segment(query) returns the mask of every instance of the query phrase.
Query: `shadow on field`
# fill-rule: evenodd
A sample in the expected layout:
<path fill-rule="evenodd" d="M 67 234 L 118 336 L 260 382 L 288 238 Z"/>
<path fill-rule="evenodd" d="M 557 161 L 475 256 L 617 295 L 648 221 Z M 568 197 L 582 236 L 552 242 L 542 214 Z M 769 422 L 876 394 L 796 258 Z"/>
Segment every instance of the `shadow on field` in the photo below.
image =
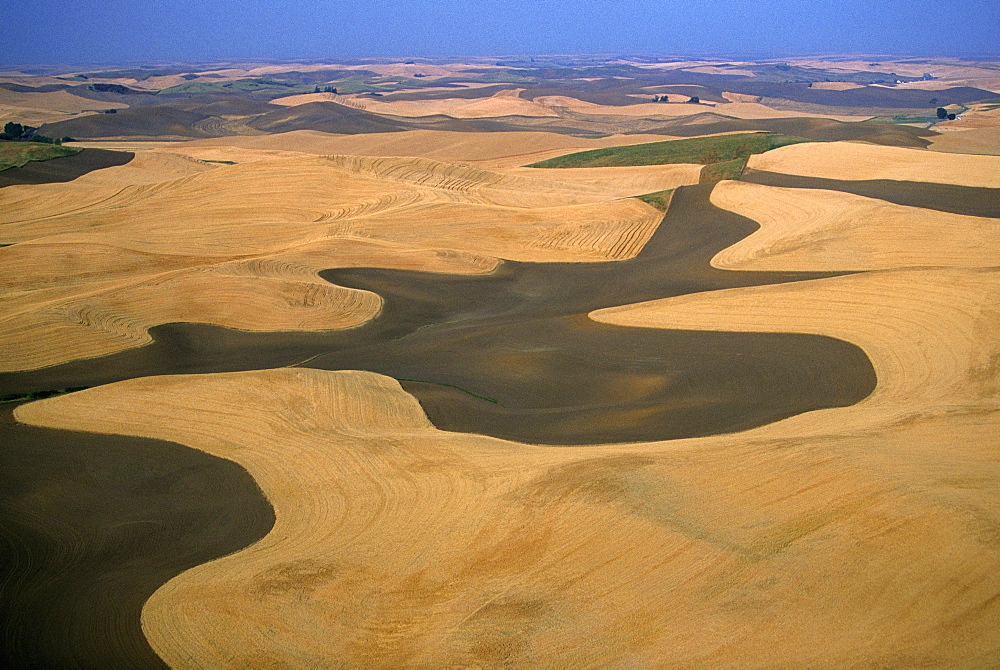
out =
<path fill-rule="evenodd" d="M 331 269 L 321 274 L 334 283 L 377 291 L 386 301 L 380 316 L 358 328 L 318 333 L 252 333 L 199 324 L 169 324 L 152 329 L 154 344 L 117 354 L 28 372 L 0 374 L 0 395 L 101 384 L 139 376 L 243 370 L 302 364 L 325 369 L 363 369 L 394 376 L 417 398 L 438 428 L 557 445 L 654 440 L 713 434 L 749 428 L 814 409 L 850 405 L 870 394 L 876 382 L 872 366 L 860 348 L 836 339 L 808 335 L 699 332 L 619 327 L 591 321 L 586 314 L 598 308 L 696 292 L 830 276 L 823 273 L 729 272 L 710 267 L 711 256 L 756 230 L 757 223 L 710 205 L 711 184 L 679 188 L 663 221 L 640 255 L 628 261 L 593 263 L 504 263 L 489 275 L 465 276 L 372 269 Z M 0 569 L 0 608 L 4 611 L 2 648 L 9 664 L 48 667 L 150 667 L 159 663 L 140 634 L 141 603 L 158 587 L 180 571 L 249 545 L 270 529 L 274 513 L 248 474 L 234 464 L 172 443 L 31 428 L 13 423 L 7 410 L 0 426 L 0 526 L 5 554 Z"/>

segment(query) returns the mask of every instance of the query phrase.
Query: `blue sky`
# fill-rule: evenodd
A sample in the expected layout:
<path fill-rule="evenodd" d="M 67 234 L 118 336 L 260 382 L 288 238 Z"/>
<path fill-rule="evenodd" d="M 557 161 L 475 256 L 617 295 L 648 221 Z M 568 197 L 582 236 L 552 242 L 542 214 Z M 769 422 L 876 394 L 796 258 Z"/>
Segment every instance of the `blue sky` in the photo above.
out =
<path fill-rule="evenodd" d="M 830 53 L 882 53 L 908 55 L 1000 56 L 1000 0 L 825 0 L 687 0 L 505 0 L 200 0 L 144 1 L 108 0 L 20 1 L 2 0 L 8 18 L 14 10 L 21 20 L 0 22 L 0 62 L 11 64 L 44 63 L 97 63 L 229 59 L 348 59 L 405 56 L 437 56 L 584 53 L 688 55 L 735 57 L 799 55 Z"/>

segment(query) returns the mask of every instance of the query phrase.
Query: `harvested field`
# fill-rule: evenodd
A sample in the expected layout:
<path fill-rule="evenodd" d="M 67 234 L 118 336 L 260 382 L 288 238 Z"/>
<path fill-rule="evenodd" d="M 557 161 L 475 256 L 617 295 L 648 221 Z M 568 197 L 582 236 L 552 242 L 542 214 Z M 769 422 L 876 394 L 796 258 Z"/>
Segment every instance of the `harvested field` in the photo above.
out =
<path fill-rule="evenodd" d="M 556 451 L 434 430 L 417 405 L 386 378 L 364 373 L 293 370 L 137 380 L 33 404 L 17 411 L 26 422 L 172 439 L 242 463 L 260 484 L 276 509 L 276 528 L 264 541 L 240 553 L 186 572 L 156 593 L 143 610 L 143 627 L 156 651 L 171 664 L 313 663 L 328 655 L 379 665 L 473 663 L 613 662 L 624 652 L 651 664 L 666 657 L 689 664 L 799 661 L 881 662 L 955 663 L 990 660 L 997 549 L 981 540 L 982 523 L 993 519 L 992 467 L 972 445 L 983 445 L 983 414 L 996 415 L 995 401 L 982 395 L 982 378 L 970 372 L 988 354 L 955 334 L 980 332 L 996 273 L 944 270 L 898 271 L 686 296 L 595 314 L 596 318 L 647 327 L 834 331 L 865 345 L 879 372 L 879 387 L 869 400 L 854 407 L 811 413 L 744 434 L 667 443 Z M 900 601 L 897 590 L 916 579 L 932 591 Z M 675 625 L 664 627 L 658 615 L 666 607 L 684 612 Z M 281 424 L 263 420 L 263 407 L 280 407 Z M 953 624 L 941 630 L 941 599 Z M 917 317 L 908 301 L 917 296 L 922 309 Z M 232 626 L 232 611 L 240 611 L 242 626 Z M 793 598 L 805 587 L 811 599 Z M 813 632 L 829 631 L 819 644 Z M 871 312 L 888 316 L 875 324 Z"/>
<path fill-rule="evenodd" d="M 968 216 L 904 206 L 842 192 L 797 188 L 782 188 L 726 180 L 713 190 L 711 200 L 714 205 L 752 219 L 761 225 L 761 229 L 718 254 L 712 261 L 715 267 L 744 270 L 876 270 L 907 267 L 985 267 L 993 264 L 1000 244 L 1000 219 Z"/>
<path fill-rule="evenodd" d="M 630 196 L 696 182 L 695 165 L 657 173 L 641 169 L 594 171 L 562 178 L 562 171 L 497 173 L 424 159 L 293 155 L 213 168 L 170 153 L 144 154 L 137 165 L 87 177 L 88 182 L 45 186 L 51 192 L 42 200 L 35 191 L 5 192 L 0 241 L 19 243 L 0 252 L 6 258 L 0 279 L 10 292 L 0 313 L 0 329 L 7 345 L 0 356 L 2 370 L 31 369 L 148 344 L 150 326 L 177 321 L 207 323 L 247 330 L 331 330 L 359 325 L 378 313 L 380 303 L 374 295 L 328 285 L 315 274 L 326 267 L 362 265 L 408 268 L 420 257 L 427 270 L 482 273 L 495 267 L 495 256 L 527 261 L 601 261 L 634 257 L 656 229 L 662 213 Z"/>
<path fill-rule="evenodd" d="M 441 114 L 456 118 L 489 118 L 509 116 L 554 117 L 559 116 L 539 100 L 531 101 L 517 97 L 521 89 L 500 90 L 492 96 L 469 99 L 465 98 L 443 98 L 412 100 L 395 100 L 385 101 L 359 97 L 347 99 L 346 103 L 356 108 L 380 114 L 407 117 L 420 117 Z"/>
<path fill-rule="evenodd" d="M 24 93 L 10 90 L 0 87 L 0 109 L 11 108 L 52 111 L 67 114 L 77 114 L 84 111 L 96 111 L 100 109 L 122 109 L 127 108 L 128 104 L 118 103 L 103 104 L 97 101 L 81 97 L 64 90 L 54 91 Z"/>
<path fill-rule="evenodd" d="M 937 152 L 914 154 L 915 149 L 844 142 L 830 142 L 788 146 L 763 154 L 757 154 L 750 159 L 748 167 L 755 170 L 829 179 L 858 181 L 888 179 L 948 184 L 972 187 L 1000 188 L 1000 158 L 989 156 L 954 155 Z"/>
<path fill-rule="evenodd" d="M 0 407 L 0 465 L 5 473 L 0 488 L 0 531 L 5 582 L 0 592 L 0 625 L 5 641 L 0 655 L 10 667 L 166 667 L 148 643 L 140 625 L 141 610 L 149 596 L 166 581 L 186 570 L 238 550 L 266 535 L 273 525 L 274 512 L 253 479 L 239 465 L 175 443 L 31 427 L 14 422 L 9 405 Z"/>
<path fill-rule="evenodd" d="M 321 274 L 335 285 L 363 289 L 383 296 L 381 315 L 363 327 L 301 336 L 299 359 L 277 351 L 281 364 L 312 358 L 312 367 L 369 369 L 416 381 L 413 388 L 439 427 L 534 440 L 570 443 L 703 434 L 745 426 L 746 422 L 795 413 L 818 406 L 851 402 L 867 394 L 871 383 L 866 360 L 832 340 L 783 336 L 781 345 L 762 346 L 751 339 L 705 334 L 693 337 L 599 329 L 578 316 L 602 305 L 620 304 L 644 296 L 661 296 L 716 287 L 797 280 L 816 274 L 721 272 L 707 266 L 714 253 L 751 232 L 755 224 L 712 207 L 707 200 L 710 186 L 678 190 L 660 232 L 642 246 L 642 238 L 622 238 L 642 250 L 633 260 L 586 264 L 505 262 L 491 273 L 463 277 L 389 269 L 334 269 Z M 175 344 L 169 338 L 117 359 L 105 359 L 96 377 L 74 377 L 74 385 L 91 385 L 150 361 L 163 372 L 195 371 L 227 359 L 212 346 L 244 351 L 241 360 L 259 343 L 263 357 L 255 365 L 268 366 L 268 336 L 201 336 L 210 347 L 177 357 Z M 52 352 L 21 338 L 20 360 L 31 360 L 29 352 L 70 360 L 75 352 L 104 341 L 79 329 L 74 341 L 53 323 L 51 342 L 63 341 L 62 350 Z M 45 386 L 77 366 L 66 368 L 5 376 L 7 386 Z M 807 360 L 826 372 L 803 389 L 796 368 Z M 601 378 L 591 368 L 579 368 L 573 361 L 606 359 Z M 122 306 L 93 312 L 114 316 L 113 323 L 127 325 Z M 501 401 L 497 404 L 467 401 L 472 397 L 458 388 Z M 626 201 L 652 214 L 654 222 L 662 216 L 655 208 L 635 200 Z M 646 381 L 626 394 L 629 376 L 638 374 Z M 272 264 L 277 277 L 287 277 L 290 263 Z M 768 399 L 762 399 L 755 385 L 768 378 Z M 128 302 L 163 312 L 156 300 Z M 191 300 L 181 303 L 190 311 L 206 308 Z M 100 295 L 85 294 L 86 304 L 99 304 Z M 528 377 L 525 370 L 562 370 Z M 19 328 L 24 314 L 11 318 L 10 328 Z M 483 272 L 485 268 L 467 265 L 465 272 Z M 635 360 L 638 351 L 647 351 L 645 362 Z M 196 339 L 197 328 L 179 342 Z M 261 269 L 250 267 L 251 276 L 260 276 Z M 748 372 L 734 376 L 733 366 Z M 704 346 L 712 355 L 696 354 Z M 780 365 L 773 357 L 783 351 Z M 643 408 L 640 422 L 635 407 Z M 382 263 L 391 268 L 390 255 Z"/>
<path fill-rule="evenodd" d="M 1000 155 L 1000 127 L 983 128 L 943 133 L 932 141 L 929 149 L 949 153 L 991 155 Z"/>
<path fill-rule="evenodd" d="M 765 185 L 781 187 L 832 190 L 873 198 L 901 205 L 966 215 L 996 218 L 1000 217 L 1000 189 L 954 185 L 949 184 L 888 179 L 859 180 L 831 179 L 753 170 L 748 168 L 741 174 L 741 180 Z"/>
<path fill-rule="evenodd" d="M 94 149 L 86 149 L 79 152 L 41 161 L 26 162 L 23 166 L 10 168 L 0 171 L 0 187 L 23 184 L 41 184 L 71 181 L 92 171 L 125 164 L 134 157 L 134 153 Z"/>
<path fill-rule="evenodd" d="M 860 88 L 864 88 L 864 85 L 851 82 L 814 82 L 810 84 L 810 88 L 824 90 L 833 90 L 837 91 L 850 90 Z"/>
<path fill-rule="evenodd" d="M 574 150 L 633 144 L 644 141 L 663 141 L 661 135 L 621 135 L 602 138 L 582 138 L 548 132 L 513 131 L 484 133 L 476 132 L 421 130 L 407 130 L 399 132 L 370 135 L 342 135 L 309 131 L 296 131 L 256 137 L 231 137 L 185 143 L 184 147 L 233 146 L 265 150 L 278 150 L 322 154 L 339 154 L 377 156 L 415 156 L 449 162 L 479 162 L 490 161 L 498 167 L 522 165 L 538 154 L 549 153 L 561 154 Z"/>
<path fill-rule="evenodd" d="M 500 64 L 216 65 L 194 77 L 177 67 L 104 73 L 131 88 L 181 85 L 189 94 L 87 93 L 133 105 L 118 115 L 135 129 L 204 138 L 152 145 L 130 140 L 131 161 L 61 181 L 0 188 L 0 526 L 0 664 L 16 667 L 747 667 L 992 667 L 1000 664 L 999 334 L 1000 187 L 995 156 L 928 151 L 926 146 L 972 130 L 931 130 L 887 121 L 726 117 L 726 108 L 753 116 L 756 95 L 786 95 L 774 105 L 847 110 L 861 98 L 893 105 L 932 95 L 981 95 L 950 80 L 934 91 L 868 85 L 904 68 L 984 81 L 997 70 L 955 62 L 839 63 L 610 62 L 570 68 L 559 59 Z M 668 151 L 673 164 L 538 169 L 524 166 L 598 150 L 611 155 L 739 144 L 750 131 L 813 140 L 750 156 Z M 309 90 L 342 77 L 350 90 L 383 90 L 356 100 L 398 113 L 380 115 L 307 94 L 286 107 L 265 102 L 276 91 Z M 705 106 L 635 101 L 651 95 L 698 95 L 717 111 L 655 120 L 640 109 Z M 517 105 L 560 115 L 491 117 Z M 860 82 L 858 88 L 812 86 L 813 78 Z M 54 91 L 88 85 L 39 76 Z M 481 88 L 443 90 L 466 76 Z"/>

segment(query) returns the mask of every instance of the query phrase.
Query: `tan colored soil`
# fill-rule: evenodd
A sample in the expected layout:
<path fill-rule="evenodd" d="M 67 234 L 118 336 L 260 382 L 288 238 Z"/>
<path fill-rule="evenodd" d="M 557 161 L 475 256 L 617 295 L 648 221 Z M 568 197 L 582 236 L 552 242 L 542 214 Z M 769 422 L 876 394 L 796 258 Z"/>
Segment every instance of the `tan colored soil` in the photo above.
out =
<path fill-rule="evenodd" d="M 552 152 L 569 153 L 573 151 L 617 146 L 670 139 L 660 135 L 618 135 L 595 139 L 574 137 L 555 133 L 523 131 L 482 133 L 450 131 L 411 130 L 399 132 L 358 135 L 340 135 L 311 131 L 299 131 L 270 135 L 247 137 L 230 137 L 191 141 L 172 149 L 185 150 L 189 147 L 230 146 L 321 154 L 341 154 L 375 156 L 416 156 L 448 162 L 492 161 L 513 158 L 512 167 L 534 162 L 541 153 L 548 157 Z"/>
<path fill-rule="evenodd" d="M 893 204 L 884 201 L 836 191 L 773 187 L 744 182 L 723 181 L 712 191 L 711 201 L 717 206 L 753 219 L 761 225 L 761 229 L 718 254 L 712 262 L 715 267 L 740 270 L 871 270 L 920 266 L 981 267 L 993 265 L 1000 245 L 1000 220 L 955 214 Z"/>
<path fill-rule="evenodd" d="M 943 152 L 965 154 L 1000 155 L 1000 126 L 949 132 L 944 132 L 938 137 L 933 138 L 929 149 Z"/>
<path fill-rule="evenodd" d="M 521 169 L 503 173 L 422 159 L 330 156 L 237 149 L 242 164 L 214 166 L 179 153 L 183 147 L 141 152 L 129 165 L 93 172 L 69 183 L 9 187 L 0 191 L 0 241 L 17 244 L 0 250 L 0 285 L 6 290 L 0 311 L 0 370 L 31 369 L 148 344 L 150 326 L 177 321 L 202 322 L 249 330 L 324 330 L 359 325 L 377 314 L 380 303 L 375 296 L 326 284 L 315 273 L 329 267 L 371 266 L 459 273 L 486 273 L 502 258 L 529 261 L 601 261 L 633 257 L 657 227 L 662 213 L 631 196 L 697 182 L 699 166 L 673 166 L 669 169 L 613 168 L 581 171 Z"/>
<path fill-rule="evenodd" d="M 683 68 L 683 71 L 689 72 L 719 75 L 738 75 L 750 77 L 754 77 L 757 75 L 752 70 L 746 69 L 706 65 L 706 66 Z"/>
<path fill-rule="evenodd" d="M 842 142 L 793 144 L 751 157 L 747 167 L 759 170 L 814 177 L 847 180 L 895 179 L 993 188 L 1000 187 L 1000 159 L 992 156 L 977 156 L 929 152 L 925 150 Z"/>
<path fill-rule="evenodd" d="M 810 88 L 825 90 L 830 90 L 839 91 L 856 89 L 865 87 L 864 85 L 851 82 L 838 82 L 833 81 L 829 82 L 814 82 L 810 84 Z"/>
<path fill-rule="evenodd" d="M 147 436 L 178 441 L 240 463 L 255 477 L 276 510 L 276 526 L 265 539 L 241 552 L 188 571 L 159 589 L 144 607 L 143 628 L 156 651 L 172 666 L 322 665 L 330 657 L 369 667 L 479 665 L 611 665 L 626 657 L 643 666 L 849 665 L 990 665 L 996 643 L 998 572 L 995 439 L 1000 345 L 990 312 L 1000 281 L 997 271 L 939 269 L 889 271 L 792 284 L 700 294 L 598 312 L 599 320 L 645 327 L 813 332 L 843 337 L 864 346 L 880 375 L 877 392 L 859 406 L 815 412 L 740 434 L 662 443 L 574 448 L 543 448 L 435 430 L 395 381 L 369 373 L 292 370 L 136 379 L 21 407 L 17 418 L 32 424 Z"/>
<path fill-rule="evenodd" d="M 35 126 L 65 120 L 69 118 L 96 113 L 100 110 L 114 108 L 118 109 L 127 108 L 127 104 L 106 102 L 91 100 L 74 95 L 66 91 L 53 91 L 42 93 L 20 93 L 0 88 L 0 126 L 9 121 Z"/>

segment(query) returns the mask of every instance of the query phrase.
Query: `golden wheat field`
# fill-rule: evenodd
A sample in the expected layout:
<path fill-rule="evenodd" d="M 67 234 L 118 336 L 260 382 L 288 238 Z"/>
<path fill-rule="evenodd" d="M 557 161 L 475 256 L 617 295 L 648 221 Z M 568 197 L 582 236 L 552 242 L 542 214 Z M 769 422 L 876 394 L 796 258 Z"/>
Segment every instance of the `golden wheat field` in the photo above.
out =
<path fill-rule="evenodd" d="M 240 466 L 274 514 L 255 537 L 149 578 L 136 593 L 135 640 L 172 668 L 983 668 L 1000 666 L 1000 224 L 988 201 L 1000 188 L 999 151 L 993 131 L 956 127 L 933 140 L 893 146 L 863 140 L 803 141 L 749 156 L 747 178 L 705 182 L 702 162 L 545 168 L 527 165 L 556 156 L 697 136 L 685 125 L 655 126 L 691 114 L 684 101 L 605 104 L 513 87 L 482 97 L 446 97 L 489 84 L 470 81 L 467 88 L 427 87 L 427 98 L 301 92 L 274 100 L 282 115 L 319 103 L 401 124 L 426 117 L 481 121 L 650 123 L 597 138 L 530 126 L 492 130 L 410 127 L 353 134 L 297 129 L 151 143 L 129 133 L 91 138 L 81 146 L 132 150 L 134 159 L 65 180 L 0 187 L 0 380 L 20 394 L 8 424 L 46 436 L 84 434 L 141 438 L 154 455 L 169 443 Z M 678 407 L 717 407 L 677 368 L 655 377 L 639 366 L 649 350 L 611 351 L 631 337 L 671 336 L 742 336 L 777 363 L 804 338 L 848 344 L 870 364 L 872 384 L 858 397 L 826 401 L 736 430 L 706 431 L 679 439 L 586 441 L 558 445 L 438 426 L 439 396 L 464 411 L 513 411 L 509 397 L 479 387 L 465 365 L 509 369 L 541 351 L 566 357 L 511 373 L 525 389 L 570 367 L 585 374 L 598 358 L 625 357 L 624 370 L 593 372 L 624 394 L 676 386 Z M 335 342 L 349 355 L 369 333 L 382 339 L 374 354 L 388 359 L 399 346 L 455 347 L 455 361 L 438 372 L 404 360 L 394 374 L 320 364 Z M 727 138 L 749 122 L 781 120 L 805 129 L 806 112 L 787 113 L 738 93 L 697 111 L 728 114 L 727 127 L 708 117 L 705 136 Z M 85 110 L 66 93 L 5 93 L 0 105 L 75 118 Z M 98 554 L 150 542 L 162 529 L 151 519 L 115 520 Z M 460 79 L 472 66 L 391 63 L 370 66 L 380 75 Z M 38 521 L 39 535 L 69 556 L 84 555 L 84 532 Z M 287 74 L 285 66 L 246 65 L 197 71 L 220 83 Z M 659 70 L 754 77 L 753 64 L 690 61 Z M 205 356 L 204 371 L 129 366 L 150 358 Z M 996 71 L 944 63 L 932 71 L 944 79 L 985 81 Z M 154 486 L 187 497 L 197 487 L 178 473 L 155 470 Z M 139 88 L 189 85 L 183 74 L 106 80 Z M 802 388 L 822 388 L 837 359 L 801 366 Z M 46 514 L 56 493 L 42 485 L 17 503 Z M 661 267 L 672 293 L 650 294 L 657 254 L 684 259 Z M 585 356 L 550 332 L 604 338 Z M 911 198 L 906 183 L 948 195 L 939 208 Z M 519 408 L 527 423 L 569 401 L 559 394 L 550 404 Z M 833 113 L 811 117 L 826 128 L 872 116 Z M 772 391 L 767 366 L 746 374 L 761 397 Z M 823 94 L 857 93 L 861 83 L 816 82 Z M 642 423 L 652 410 L 638 400 L 619 421 Z M 715 360 L 715 352 L 678 343 L 681 358 Z M 540 333 L 531 347 L 503 335 L 518 328 Z M 845 78 L 871 67 L 859 61 L 838 61 Z M 239 359 L 233 341 L 260 348 L 259 358 Z M 65 620 L 91 631 L 86 613 L 72 613 Z M 27 397 L 32 383 L 56 397 Z M 861 182 L 877 185 L 863 195 L 847 188 Z M 625 298 L 602 298 L 613 282 Z M 901 63 L 896 73 L 932 68 Z M 986 206 L 963 204 L 972 191 Z M 785 182 L 754 182 L 754 172 Z M 491 318 L 497 330 L 474 330 Z"/>

